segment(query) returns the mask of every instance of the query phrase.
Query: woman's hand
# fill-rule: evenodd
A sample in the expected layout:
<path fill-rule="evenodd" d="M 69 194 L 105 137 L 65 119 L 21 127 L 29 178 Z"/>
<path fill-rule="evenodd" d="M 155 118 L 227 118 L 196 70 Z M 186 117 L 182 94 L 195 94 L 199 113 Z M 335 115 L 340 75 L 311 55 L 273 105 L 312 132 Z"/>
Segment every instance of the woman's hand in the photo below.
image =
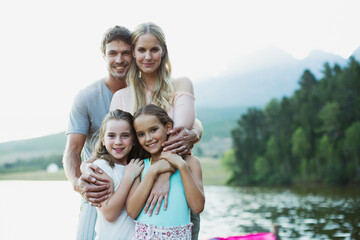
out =
<path fill-rule="evenodd" d="M 176 153 L 179 155 L 191 154 L 190 153 L 193 146 L 199 139 L 199 137 L 197 133 L 194 129 L 190 130 L 187 129 L 183 127 L 176 127 L 169 131 L 170 136 L 168 140 L 167 141 L 163 143 L 163 151 L 171 151 L 172 153 Z"/>

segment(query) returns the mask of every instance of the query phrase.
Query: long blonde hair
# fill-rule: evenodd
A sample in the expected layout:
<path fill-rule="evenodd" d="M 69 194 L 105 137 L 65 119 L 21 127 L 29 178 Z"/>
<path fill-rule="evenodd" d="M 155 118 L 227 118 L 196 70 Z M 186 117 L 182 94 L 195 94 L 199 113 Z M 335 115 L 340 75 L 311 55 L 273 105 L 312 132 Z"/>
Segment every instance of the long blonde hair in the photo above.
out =
<path fill-rule="evenodd" d="M 165 53 L 162 58 L 161 63 L 157 71 L 157 77 L 155 87 L 153 92 L 151 96 L 152 103 L 167 110 L 172 106 L 174 88 L 171 79 L 171 64 L 169 59 L 167 47 L 164 34 L 161 28 L 155 24 L 150 22 L 151 23 L 145 23 L 138 25 L 132 33 L 132 51 L 134 51 L 135 46 L 140 36 L 149 33 L 156 37 L 159 41 L 162 48 L 164 49 Z M 136 61 L 132 61 L 127 76 L 127 83 L 133 96 L 132 100 L 134 109 L 132 110 L 135 112 L 141 107 L 146 105 L 146 86 L 144 82 L 141 77 L 141 72 L 136 63 Z"/>

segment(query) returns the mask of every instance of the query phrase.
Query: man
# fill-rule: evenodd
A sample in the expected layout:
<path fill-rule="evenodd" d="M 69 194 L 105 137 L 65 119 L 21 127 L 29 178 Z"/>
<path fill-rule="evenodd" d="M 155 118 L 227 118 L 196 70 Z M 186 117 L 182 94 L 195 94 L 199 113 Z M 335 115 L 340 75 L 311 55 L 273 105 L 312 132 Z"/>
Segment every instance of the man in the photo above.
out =
<path fill-rule="evenodd" d="M 104 35 L 102 42 L 101 48 L 104 59 L 107 65 L 108 75 L 80 91 L 76 97 L 71 110 L 69 123 L 67 133 L 67 142 L 63 158 L 64 170 L 75 191 L 79 192 L 83 197 L 81 205 L 81 209 L 77 234 L 77 239 L 92 240 L 95 235 L 94 228 L 96 220 L 96 208 L 93 206 L 100 206 L 101 202 L 108 198 L 110 183 L 94 174 L 81 174 L 80 166 L 82 161 L 90 158 L 93 150 L 93 145 L 96 141 L 96 133 L 99 128 L 104 117 L 109 111 L 111 100 L 114 93 L 119 90 L 126 87 L 126 74 L 132 61 L 131 48 L 131 34 L 129 30 L 124 27 L 116 26 L 107 31 Z M 174 129 L 174 133 L 178 136 L 165 144 L 167 149 L 182 154 L 192 147 L 193 144 L 201 138 L 202 130 L 201 124 L 197 123 L 196 129 L 189 130 L 181 128 Z M 169 190 L 161 184 L 157 184 L 153 189 L 147 205 L 149 207 L 149 212 L 153 212 L 154 204 L 166 197 Z M 101 174 L 101 169 L 94 166 L 90 167 Z"/>

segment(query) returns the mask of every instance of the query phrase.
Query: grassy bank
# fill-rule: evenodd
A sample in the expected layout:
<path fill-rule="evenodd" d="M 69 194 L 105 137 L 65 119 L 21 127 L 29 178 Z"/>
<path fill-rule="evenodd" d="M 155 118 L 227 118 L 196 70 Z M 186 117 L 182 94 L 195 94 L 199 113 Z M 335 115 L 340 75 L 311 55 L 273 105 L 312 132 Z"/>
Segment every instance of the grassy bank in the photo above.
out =
<path fill-rule="evenodd" d="M 203 171 L 203 180 L 205 185 L 224 185 L 225 182 L 229 175 L 222 167 L 219 159 L 209 158 L 201 158 L 201 163 Z M 61 169 L 56 173 L 49 173 L 45 170 L 41 171 L 25 172 L 12 173 L 4 174 L 0 174 L 0 180 L 66 180 L 65 172 Z"/>
<path fill-rule="evenodd" d="M 60 170 L 56 173 L 50 173 L 44 170 L 40 171 L 24 172 L 9 173 L 7 174 L 0 174 L 0 180 L 67 180 L 65 174 L 63 170 Z"/>
<path fill-rule="evenodd" d="M 203 179 L 204 185 L 225 185 L 226 180 L 230 177 L 230 173 L 226 171 L 225 170 L 223 166 L 221 164 L 220 159 L 210 158 L 202 158 L 200 159 L 203 173 Z"/>

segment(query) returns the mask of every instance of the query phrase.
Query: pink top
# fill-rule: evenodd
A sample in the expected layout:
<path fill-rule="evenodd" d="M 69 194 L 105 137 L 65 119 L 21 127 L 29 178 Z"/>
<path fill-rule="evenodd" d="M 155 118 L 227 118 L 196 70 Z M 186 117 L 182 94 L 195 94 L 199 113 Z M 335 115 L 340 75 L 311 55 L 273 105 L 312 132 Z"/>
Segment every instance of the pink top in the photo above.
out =
<path fill-rule="evenodd" d="M 190 93 L 186 91 L 175 91 L 173 104 L 167 112 L 169 116 L 173 119 L 174 123 L 174 127 L 181 126 L 190 129 L 192 128 L 195 120 L 195 97 Z M 133 109 L 133 105 L 131 102 L 132 97 L 132 93 L 129 87 L 127 87 L 120 90 L 115 93 L 112 99 L 111 106 L 115 106 L 117 110 L 118 109 L 129 112 L 129 113 L 134 114 Z M 146 100 L 148 104 L 150 104 L 151 98 L 151 92 L 147 90 L 146 95 Z"/>

